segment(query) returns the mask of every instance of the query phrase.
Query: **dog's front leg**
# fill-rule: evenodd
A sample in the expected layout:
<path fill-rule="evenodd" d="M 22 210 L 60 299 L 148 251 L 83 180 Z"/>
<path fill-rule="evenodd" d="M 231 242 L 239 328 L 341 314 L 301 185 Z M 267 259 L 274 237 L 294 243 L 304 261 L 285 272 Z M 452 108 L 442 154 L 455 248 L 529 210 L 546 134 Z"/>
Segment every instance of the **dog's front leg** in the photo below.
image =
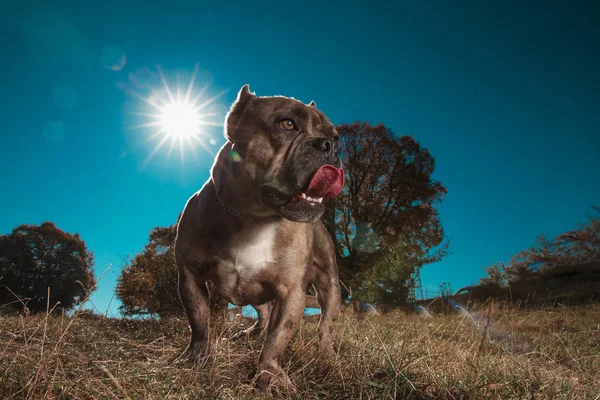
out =
<path fill-rule="evenodd" d="M 208 352 L 209 344 L 209 332 L 210 310 L 208 289 L 206 285 L 206 281 L 201 279 L 195 272 L 195 270 L 191 270 L 188 265 L 179 265 L 179 291 L 180 299 L 187 315 L 191 330 L 191 338 L 188 346 L 179 359 L 186 358 L 190 360 L 194 360 L 198 358 L 203 351 Z"/>
<path fill-rule="evenodd" d="M 271 310 L 267 330 L 266 341 L 261 353 L 259 361 L 259 375 L 258 382 L 259 386 L 265 388 L 271 384 L 281 384 L 289 393 L 294 393 L 295 389 L 292 383 L 280 364 L 280 360 L 289 342 L 296 331 L 301 321 L 304 309 L 305 294 L 303 289 L 303 285 L 297 285 L 288 291 L 286 296 L 278 297 L 275 301 Z"/>

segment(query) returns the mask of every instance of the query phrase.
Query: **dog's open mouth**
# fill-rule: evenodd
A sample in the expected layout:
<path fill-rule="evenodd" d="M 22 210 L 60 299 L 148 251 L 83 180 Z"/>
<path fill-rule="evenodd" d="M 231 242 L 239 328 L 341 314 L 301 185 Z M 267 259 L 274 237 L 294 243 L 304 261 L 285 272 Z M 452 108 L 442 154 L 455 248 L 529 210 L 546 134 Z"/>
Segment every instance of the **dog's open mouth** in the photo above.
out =
<path fill-rule="evenodd" d="M 344 174 L 342 169 L 329 165 L 324 165 L 317 170 L 313 176 L 306 190 L 292 197 L 288 205 L 299 203 L 317 204 L 322 202 L 323 198 L 332 198 L 338 195 L 342 189 L 344 181 Z"/>
<path fill-rule="evenodd" d="M 266 185 L 262 187 L 263 196 L 265 196 L 270 204 L 275 207 L 282 207 L 289 211 L 298 211 L 309 208 L 318 211 L 323 211 L 324 207 L 322 203 L 323 199 L 336 197 L 341 192 L 344 182 L 344 173 L 342 169 L 329 165 L 323 165 L 314 173 L 305 190 L 295 194 L 291 193 L 286 193 L 281 187 Z"/>

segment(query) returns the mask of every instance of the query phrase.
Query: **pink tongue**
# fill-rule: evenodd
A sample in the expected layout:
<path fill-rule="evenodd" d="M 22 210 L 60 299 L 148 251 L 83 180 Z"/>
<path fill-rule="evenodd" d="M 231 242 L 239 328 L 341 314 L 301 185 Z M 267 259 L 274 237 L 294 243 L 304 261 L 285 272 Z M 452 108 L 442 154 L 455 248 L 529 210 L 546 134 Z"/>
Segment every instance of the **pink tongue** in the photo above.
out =
<path fill-rule="evenodd" d="M 306 195 L 313 198 L 319 198 L 321 197 L 332 198 L 336 196 L 341 192 L 344 181 L 344 174 L 342 169 L 339 169 L 330 165 L 324 165 L 317 170 L 310 182 Z"/>

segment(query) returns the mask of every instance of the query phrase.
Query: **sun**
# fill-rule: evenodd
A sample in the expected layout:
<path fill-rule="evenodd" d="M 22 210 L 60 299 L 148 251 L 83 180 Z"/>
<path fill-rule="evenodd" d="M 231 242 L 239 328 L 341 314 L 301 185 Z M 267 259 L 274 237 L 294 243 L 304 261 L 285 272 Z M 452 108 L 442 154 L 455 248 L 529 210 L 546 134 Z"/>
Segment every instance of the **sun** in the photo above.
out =
<path fill-rule="evenodd" d="M 172 103 L 169 103 L 163 106 L 159 115 L 161 126 L 165 133 L 169 136 L 176 139 L 183 139 L 188 138 L 196 134 L 200 129 L 202 121 L 199 112 L 190 102 L 179 100 Z"/>
<path fill-rule="evenodd" d="M 162 88 L 154 88 L 150 90 L 150 96 L 145 96 L 131 91 L 127 92 L 145 103 L 150 112 L 144 111 L 139 111 L 132 113 L 148 119 L 148 121 L 132 127 L 132 129 L 142 129 L 147 132 L 146 142 L 155 142 L 154 146 L 144 162 L 144 166 L 163 148 L 168 147 L 167 158 L 168 162 L 175 148 L 179 147 L 179 154 L 182 165 L 184 160 L 186 151 L 190 150 L 196 156 L 196 147 L 200 146 L 211 154 L 214 153 L 208 144 L 214 145 L 216 142 L 210 133 L 208 127 L 222 127 L 223 122 L 217 119 L 223 116 L 211 109 L 217 99 L 223 95 L 226 91 L 211 97 L 206 96 L 208 83 L 196 94 L 194 94 L 194 86 L 198 69 L 196 64 L 186 91 L 182 94 L 182 89 L 178 84 L 171 89 L 161 69 L 157 66 L 157 71 L 162 83 Z"/>

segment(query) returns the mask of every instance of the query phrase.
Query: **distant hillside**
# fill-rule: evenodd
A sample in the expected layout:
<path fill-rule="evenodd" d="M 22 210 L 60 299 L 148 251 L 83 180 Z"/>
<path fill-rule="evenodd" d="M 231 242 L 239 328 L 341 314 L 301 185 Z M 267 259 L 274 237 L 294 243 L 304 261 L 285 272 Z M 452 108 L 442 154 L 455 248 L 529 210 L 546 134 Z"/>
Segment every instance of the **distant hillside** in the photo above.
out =
<path fill-rule="evenodd" d="M 542 303 L 558 302 L 563 303 L 574 303 L 600 301 L 600 261 L 582 264 L 559 266 L 545 269 L 526 277 L 511 282 L 504 286 L 494 283 L 485 283 L 460 289 L 452 296 L 455 301 L 464 302 L 482 302 L 491 298 L 534 305 Z"/>

